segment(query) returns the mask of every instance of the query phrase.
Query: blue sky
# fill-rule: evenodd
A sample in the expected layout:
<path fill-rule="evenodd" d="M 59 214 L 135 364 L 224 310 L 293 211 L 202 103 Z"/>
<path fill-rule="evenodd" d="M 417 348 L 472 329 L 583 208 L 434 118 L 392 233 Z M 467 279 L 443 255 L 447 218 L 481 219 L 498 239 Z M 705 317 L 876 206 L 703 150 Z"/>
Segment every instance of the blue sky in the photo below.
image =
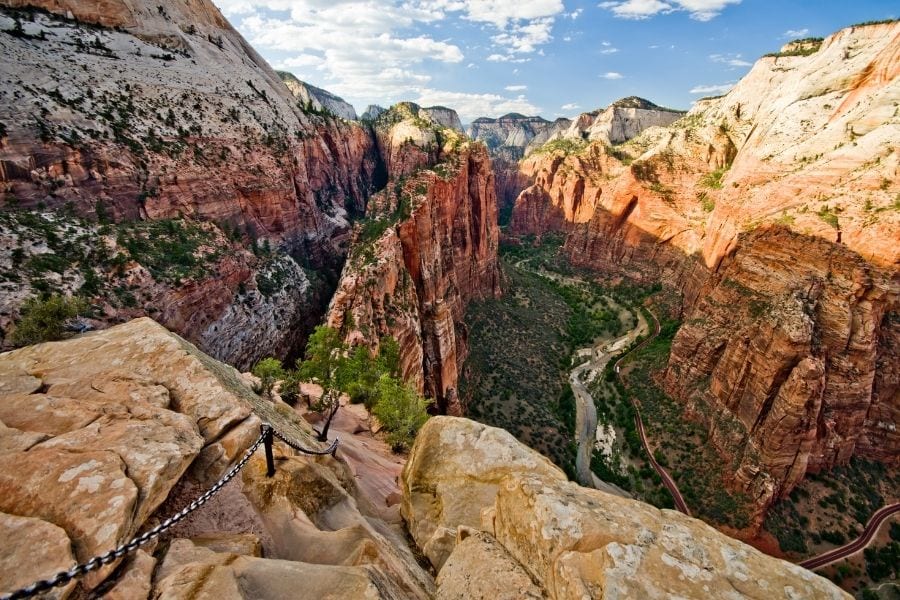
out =
<path fill-rule="evenodd" d="M 686 109 L 700 96 L 722 93 L 747 72 L 759 55 L 774 51 L 794 37 L 825 36 L 849 24 L 900 16 L 900 9 L 894 0 L 615 0 L 590 2 L 571 0 L 213 0 L 231 22 L 275 68 L 291 71 L 299 78 L 340 95 L 361 111 L 370 103 L 385 105 L 408 99 L 424 105 L 443 104 L 456 109 L 465 123 L 479 116 L 496 116 L 513 111 L 553 118 L 596 109 L 624 96 L 638 95 L 662 105 Z"/>

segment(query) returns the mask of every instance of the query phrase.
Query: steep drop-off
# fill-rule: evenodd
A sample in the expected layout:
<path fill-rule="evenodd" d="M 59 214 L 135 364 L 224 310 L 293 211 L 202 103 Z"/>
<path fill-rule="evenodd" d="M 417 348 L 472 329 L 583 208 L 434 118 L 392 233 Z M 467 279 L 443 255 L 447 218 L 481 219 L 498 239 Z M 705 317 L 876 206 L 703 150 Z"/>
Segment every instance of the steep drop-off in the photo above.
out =
<path fill-rule="evenodd" d="M 64 210 L 99 222 L 180 219 L 210 222 L 231 238 L 235 247 L 204 274 L 189 281 L 146 281 L 137 285 L 151 298 L 161 321 L 223 359 L 245 367 L 265 354 L 287 354 L 323 307 L 320 296 L 330 287 L 314 277 L 315 293 L 306 293 L 311 283 L 303 268 L 315 269 L 333 284 L 345 256 L 350 215 L 363 215 L 368 197 L 383 181 L 376 146 L 370 132 L 363 126 L 305 112 L 278 77 L 208 1 L 195 0 L 188 3 L 124 2 L 28 2 L 27 10 L 11 0 L 0 11 L 0 125 L 0 193 L 3 210 Z M 99 323 L 114 322 L 150 307 L 149 301 L 137 307 L 105 297 L 92 297 Z M 8 280 L 2 286 L 5 331 L 34 277 L 26 282 Z M 257 284 L 268 262 L 240 248 L 268 247 L 283 264 L 271 290 Z M 75 263 L 76 270 L 108 281 L 109 286 L 135 292 L 112 268 L 84 259 Z M 4 232 L 24 254 L 24 263 L 47 250 L 29 246 L 22 229 L 11 227 Z M 261 328 L 274 318 L 275 326 L 263 347 L 258 338 L 239 334 Z M 7 274 L 14 271 L 22 256 L 0 256 Z M 41 272 L 35 278 L 53 281 L 59 274 Z M 248 303 L 262 309 L 243 310 Z"/>
<path fill-rule="evenodd" d="M 652 127 L 625 144 L 611 148 L 600 142 L 557 149 L 525 160 L 521 169 L 536 181 L 518 197 L 510 230 L 521 233 L 567 230 L 566 250 L 572 263 L 650 282 L 661 281 L 683 294 L 683 326 L 675 339 L 665 376 L 666 388 L 708 426 L 720 452 L 733 468 L 728 484 L 750 493 L 756 503 L 756 525 L 773 500 L 785 496 L 806 472 L 831 468 L 857 455 L 895 463 L 900 453 L 897 327 L 900 304 L 900 194 L 897 103 L 900 96 L 900 26 L 897 22 L 843 29 L 801 54 L 790 48 L 761 59 L 727 96 L 700 101 L 687 115 L 668 127 Z"/>
<path fill-rule="evenodd" d="M 684 515 L 578 487 L 544 457 L 517 442 L 508 432 L 459 418 L 435 417 L 422 428 L 402 471 L 389 507 L 358 464 L 381 461 L 369 432 L 344 431 L 337 456 L 300 455 L 277 439 L 273 448 L 275 472 L 269 477 L 262 447 L 257 450 L 240 473 L 215 496 L 155 541 L 43 596 L 54 598 L 216 598 L 220 600 L 271 600 L 287 598 L 406 599 L 520 598 L 725 597 L 737 599 L 849 598 L 830 582 L 797 566 L 767 556 Z M 0 595 L 71 567 L 128 540 L 186 505 L 239 460 L 258 436 L 263 421 L 295 444 L 316 449 L 312 430 L 297 411 L 276 399 L 257 397 L 234 369 L 214 360 L 147 318 L 63 342 L 35 345 L 0 356 Z"/>
<path fill-rule="evenodd" d="M 463 314 L 469 300 L 499 295 L 497 208 L 490 160 L 483 145 L 469 141 L 411 103 L 399 104 L 378 117 L 375 123 L 376 134 L 392 179 L 387 188 L 371 199 L 367 221 L 356 229 L 352 254 L 346 265 L 328 315 L 328 324 L 341 328 L 351 340 L 376 346 L 380 337 L 389 334 L 400 341 L 404 375 L 430 397 L 435 398 L 441 411 L 458 414 L 457 377 L 467 353 Z"/>

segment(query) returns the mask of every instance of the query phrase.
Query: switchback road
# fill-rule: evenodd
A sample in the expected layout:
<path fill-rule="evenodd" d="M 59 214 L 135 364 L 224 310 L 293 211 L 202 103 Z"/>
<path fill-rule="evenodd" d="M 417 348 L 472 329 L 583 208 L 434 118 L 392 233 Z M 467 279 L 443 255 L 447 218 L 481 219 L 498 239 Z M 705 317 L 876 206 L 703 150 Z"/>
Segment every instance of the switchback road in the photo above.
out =
<path fill-rule="evenodd" d="M 867 547 L 874 537 L 882 524 L 892 515 L 900 512 L 900 503 L 894 503 L 883 507 L 874 513 L 867 523 L 862 535 L 848 544 L 800 562 L 799 565 L 810 570 L 814 570 L 845 558 Z"/>
<path fill-rule="evenodd" d="M 690 516 L 691 514 L 676 484 L 669 474 L 655 459 L 647 440 L 639 406 L 633 396 L 628 396 L 635 410 L 635 419 L 638 432 L 643 446 L 653 467 L 672 496 L 676 507 L 681 512 Z M 614 365 L 616 376 L 623 384 L 620 371 L 621 364 L 628 355 L 646 345 L 659 335 L 660 329 L 659 321 L 653 313 L 647 310 L 654 322 L 654 331 L 648 338 L 621 356 Z"/>

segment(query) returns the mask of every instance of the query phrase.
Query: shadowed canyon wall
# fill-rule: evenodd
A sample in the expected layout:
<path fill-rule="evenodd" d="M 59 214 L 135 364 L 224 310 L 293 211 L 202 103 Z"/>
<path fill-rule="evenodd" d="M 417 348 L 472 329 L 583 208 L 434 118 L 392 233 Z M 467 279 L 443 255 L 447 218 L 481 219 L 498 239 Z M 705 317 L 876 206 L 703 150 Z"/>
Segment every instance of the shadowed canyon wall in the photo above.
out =
<path fill-rule="evenodd" d="M 667 127 L 652 127 L 625 144 L 562 148 L 523 160 L 520 170 L 536 182 L 517 198 L 510 227 L 513 234 L 567 231 L 565 250 L 574 264 L 650 282 L 660 280 L 683 294 L 683 325 L 674 340 L 664 386 L 710 428 L 722 456 L 736 464 L 730 484 L 750 493 L 756 502 L 757 524 L 772 501 L 787 494 L 805 473 L 833 467 L 856 455 L 896 463 L 900 454 L 897 329 L 900 316 L 900 193 L 897 103 L 900 91 L 900 24 L 892 23 L 844 29 L 828 37 L 812 55 L 797 55 L 789 45 L 776 55 L 762 58 L 727 96 L 700 101 L 687 115 Z"/>

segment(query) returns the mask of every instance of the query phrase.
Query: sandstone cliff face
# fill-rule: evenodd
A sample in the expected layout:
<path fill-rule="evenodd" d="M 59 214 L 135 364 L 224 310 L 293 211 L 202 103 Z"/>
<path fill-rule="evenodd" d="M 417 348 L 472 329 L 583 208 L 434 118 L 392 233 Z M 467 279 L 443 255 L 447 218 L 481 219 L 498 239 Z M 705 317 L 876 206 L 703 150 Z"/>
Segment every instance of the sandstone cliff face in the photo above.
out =
<path fill-rule="evenodd" d="M 525 160 L 522 171 L 534 174 L 536 186 L 521 193 L 511 225 L 520 233 L 567 230 L 566 252 L 575 264 L 626 274 L 647 282 L 660 280 L 684 293 L 684 325 L 675 340 L 666 375 L 666 387 L 708 424 L 724 457 L 738 462 L 731 484 L 747 491 L 757 500 L 758 517 L 774 499 L 787 493 L 805 473 L 844 463 L 854 454 L 895 463 L 898 455 L 897 416 L 900 398 L 895 365 L 900 244 L 900 213 L 897 209 L 900 124 L 895 109 L 900 83 L 900 25 L 893 23 L 841 30 L 824 41 L 819 50 L 808 56 L 764 56 L 727 96 L 700 101 L 685 117 L 665 128 L 653 127 L 610 153 L 595 143 L 568 153 L 561 150 Z"/>
<path fill-rule="evenodd" d="M 323 89 L 302 81 L 292 74 L 284 71 L 276 71 L 278 75 L 292 93 L 308 111 L 327 112 L 344 119 L 351 120 L 357 120 L 356 112 L 353 106 L 341 98 Z"/>
<path fill-rule="evenodd" d="M 384 145 L 389 171 L 396 179 L 370 202 L 370 218 L 375 222 L 357 229 L 353 254 L 346 265 L 329 311 L 328 324 L 342 329 L 351 341 L 375 345 L 382 335 L 391 335 L 400 341 L 404 375 L 429 396 L 435 398 L 442 411 L 459 412 L 456 396 L 458 372 L 467 354 L 463 314 L 469 300 L 499 294 L 497 207 L 489 158 L 483 146 L 469 142 L 445 128 L 424 126 L 430 122 L 406 113 L 408 106 L 399 106 L 381 116 L 376 124 L 379 143 Z"/>
<path fill-rule="evenodd" d="M 82 216 L 108 215 L 116 221 L 180 218 L 217 223 L 220 229 L 235 233 L 244 247 L 263 240 L 294 265 L 285 267 L 297 290 L 306 286 L 300 266 L 338 273 L 345 255 L 350 215 L 363 215 L 368 196 L 383 182 L 376 147 L 370 132 L 362 126 L 305 113 L 274 73 L 209 2 L 198 0 L 187 3 L 62 2 L 28 3 L 51 12 L 11 10 L 20 3 L 8 1 L 0 11 L 0 26 L 8 32 L 21 22 L 23 35 L 0 34 L 0 45 L 5 59 L 0 66 L 0 119 L 5 135 L 0 141 L 0 196 L 5 210 L 65 207 Z M 252 288 L 258 272 L 253 261 L 238 258 L 226 278 L 211 277 L 190 287 L 169 284 L 162 296 L 194 298 L 188 303 L 202 325 L 180 327 L 179 318 L 166 318 L 165 322 L 211 351 L 225 344 L 208 325 L 221 321 L 225 330 L 252 323 L 234 316 L 242 311 L 237 288 Z M 278 349 L 294 346 L 308 316 L 322 310 L 313 301 L 325 288 L 307 298 L 295 294 L 291 316 L 282 321 L 272 344 Z M 249 341 L 217 355 L 245 367 L 266 352 Z M 167 313 L 177 309 L 172 299 L 155 308 Z M 119 311 L 108 320 L 130 316 L 129 311 Z"/>
<path fill-rule="evenodd" d="M 572 484 L 544 457 L 518 443 L 509 433 L 462 419 L 435 416 L 422 429 L 402 474 L 404 496 L 403 511 L 413 538 L 438 571 L 437 598 L 654 598 L 671 597 L 796 598 L 850 598 L 846 593 L 824 579 L 787 562 L 772 558 L 676 511 L 656 509 L 648 505 Z"/>

